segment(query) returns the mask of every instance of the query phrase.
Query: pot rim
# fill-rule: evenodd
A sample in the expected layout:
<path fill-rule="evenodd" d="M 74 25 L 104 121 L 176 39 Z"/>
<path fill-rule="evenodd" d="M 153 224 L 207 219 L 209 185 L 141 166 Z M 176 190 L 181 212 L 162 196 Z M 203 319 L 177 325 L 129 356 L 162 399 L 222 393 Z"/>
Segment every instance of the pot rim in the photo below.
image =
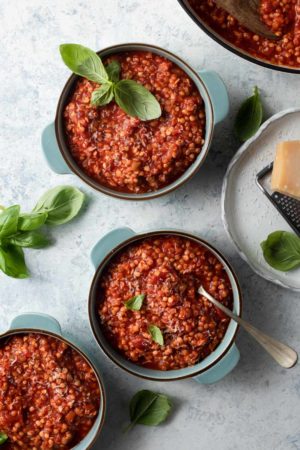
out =
<path fill-rule="evenodd" d="M 73 73 L 68 79 L 60 95 L 57 106 L 55 120 L 55 134 L 60 153 L 70 170 L 84 182 L 95 190 L 109 196 L 120 199 L 131 201 L 146 201 L 166 195 L 180 187 L 194 176 L 202 166 L 207 156 L 211 146 L 214 128 L 214 111 L 209 91 L 199 75 L 185 60 L 166 49 L 152 44 L 129 42 L 130 43 L 117 44 L 104 48 L 96 53 L 100 55 L 104 54 L 111 54 L 124 51 L 129 47 L 134 47 L 138 50 L 147 47 L 157 54 L 165 54 L 186 67 L 190 71 L 200 84 L 206 95 L 207 103 L 211 117 L 210 127 L 206 129 L 205 142 L 200 153 L 194 162 L 195 166 L 189 175 L 185 176 L 186 172 L 191 166 L 178 178 L 168 185 L 158 190 L 147 193 L 137 194 L 130 193 L 114 190 L 98 183 L 86 174 L 77 164 L 72 156 L 67 144 L 65 134 L 63 122 L 63 114 L 65 105 L 76 82 L 80 77 Z M 198 93 L 202 96 L 197 86 Z M 201 155 L 201 158 L 197 161 Z"/>
<path fill-rule="evenodd" d="M 162 235 L 174 235 L 184 237 L 195 241 L 206 246 L 216 254 L 220 259 L 224 261 L 228 269 L 234 280 L 238 293 L 239 311 L 238 316 L 241 317 L 242 312 L 243 300 L 242 293 L 238 278 L 232 266 L 219 250 L 202 238 L 190 233 L 178 230 L 167 230 L 161 230 L 138 233 L 136 235 L 125 240 L 113 248 L 103 259 L 96 270 L 90 287 L 88 305 L 88 310 L 90 325 L 95 338 L 101 349 L 107 357 L 119 367 L 129 373 L 143 379 L 154 381 L 168 382 L 181 380 L 183 379 L 196 377 L 210 369 L 215 365 L 228 353 L 235 341 L 239 329 L 239 325 L 237 322 L 235 330 L 228 344 L 224 350 L 213 362 L 203 369 L 198 370 L 194 373 L 176 377 L 162 379 L 146 375 L 142 375 L 122 365 L 111 353 L 106 350 L 98 336 L 97 330 L 101 328 L 97 319 L 95 325 L 92 319 L 96 304 L 96 300 L 95 295 L 93 295 L 100 278 L 103 270 L 113 256 L 126 247 L 136 241 L 155 236 Z M 120 359 L 125 359 L 121 354 Z M 184 370 L 184 368 L 179 370 Z"/>
<path fill-rule="evenodd" d="M 300 68 L 296 69 L 288 66 L 282 66 L 270 63 L 265 60 L 252 56 L 251 54 L 237 47 L 233 44 L 226 40 L 222 37 L 204 22 L 188 3 L 188 0 L 178 0 L 179 3 L 185 11 L 198 26 L 210 37 L 219 44 L 231 52 L 244 59 L 254 64 L 256 64 L 269 69 L 287 73 L 296 74 L 300 74 Z"/>
<path fill-rule="evenodd" d="M 82 350 L 76 345 L 64 337 L 52 332 L 41 329 L 31 328 L 20 328 L 16 329 L 10 329 L 0 335 L 0 346 L 2 345 L 2 341 L 10 337 L 18 334 L 22 334 L 35 333 L 47 335 L 55 338 L 60 340 L 64 342 L 71 347 L 76 351 L 83 357 L 93 370 L 96 376 L 99 386 L 101 395 L 100 397 L 100 401 L 102 404 L 102 413 L 100 421 L 94 436 L 88 446 L 85 450 L 90 450 L 93 446 L 100 435 L 104 424 L 107 404 L 106 395 L 104 384 L 102 379 L 97 369 L 93 363 L 83 350 Z M 83 441 L 79 441 L 77 445 L 78 445 Z M 82 439 L 83 440 L 89 433 Z M 98 413 L 100 413 L 100 407 Z"/>

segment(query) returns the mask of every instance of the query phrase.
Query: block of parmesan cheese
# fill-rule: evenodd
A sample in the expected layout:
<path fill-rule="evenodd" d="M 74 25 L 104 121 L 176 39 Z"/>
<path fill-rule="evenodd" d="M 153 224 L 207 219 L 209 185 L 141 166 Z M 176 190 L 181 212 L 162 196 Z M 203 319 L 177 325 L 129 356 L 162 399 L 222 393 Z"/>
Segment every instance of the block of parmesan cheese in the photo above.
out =
<path fill-rule="evenodd" d="M 289 196 L 300 200 L 300 141 L 286 141 L 278 144 L 272 175 L 271 186 L 273 191 L 276 191 Z"/>

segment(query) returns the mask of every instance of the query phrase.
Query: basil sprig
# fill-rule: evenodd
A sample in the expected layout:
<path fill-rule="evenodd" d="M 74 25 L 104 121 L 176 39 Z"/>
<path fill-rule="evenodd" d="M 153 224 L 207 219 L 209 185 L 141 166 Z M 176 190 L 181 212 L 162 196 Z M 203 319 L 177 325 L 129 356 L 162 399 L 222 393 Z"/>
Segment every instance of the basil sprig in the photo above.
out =
<path fill-rule="evenodd" d="M 155 325 L 150 325 L 148 328 L 148 332 L 149 332 L 151 336 L 153 341 L 157 343 L 161 346 L 165 345 L 164 344 L 164 338 L 160 328 Z"/>
<path fill-rule="evenodd" d="M 277 270 L 285 272 L 295 269 L 300 267 L 300 238 L 294 234 L 290 232 L 282 231 L 275 231 L 268 236 L 267 240 L 262 242 L 261 245 L 263 252 L 264 257 L 267 263 L 272 267 Z"/>
<path fill-rule="evenodd" d="M 130 410 L 130 420 L 131 422 L 125 430 L 127 431 L 137 424 L 145 425 L 150 426 L 156 426 L 165 421 L 167 418 L 172 408 L 172 404 L 169 398 L 165 395 L 147 390 L 141 390 L 135 394 L 131 400 L 129 408 Z"/>
<path fill-rule="evenodd" d="M 69 186 L 58 186 L 46 192 L 40 199 L 31 213 L 21 214 L 19 205 L 14 205 L 3 210 L 0 214 L 0 269 L 8 276 L 21 279 L 29 277 L 29 273 L 26 265 L 23 248 L 28 248 L 39 249 L 50 245 L 51 241 L 44 231 L 39 230 L 45 225 L 61 225 L 66 223 L 73 219 L 79 212 L 84 202 L 84 194 L 76 188 Z"/>
<path fill-rule="evenodd" d="M 0 249 L 0 269 L 7 275 L 14 278 L 23 279 L 29 276 L 27 267 L 26 267 L 23 249 L 19 247 L 5 243 L 1 242 Z"/>
<path fill-rule="evenodd" d="M 13 234 L 16 233 L 18 225 L 18 221 L 20 210 L 20 209 L 19 205 L 15 205 L 3 210 L 0 215 L 0 239 L 4 238 Z"/>
<path fill-rule="evenodd" d="M 46 192 L 39 200 L 33 210 L 34 213 L 46 213 L 47 215 L 46 224 L 55 226 L 65 224 L 74 218 L 80 210 L 83 204 L 85 196 L 81 191 L 71 186 L 58 186 Z"/>
<path fill-rule="evenodd" d="M 131 298 L 124 303 L 127 309 L 134 311 L 139 311 L 141 308 L 146 295 L 144 294 L 140 294 Z"/>
<path fill-rule="evenodd" d="M 7 441 L 8 437 L 6 433 L 2 432 L 0 432 L 0 445 L 5 443 Z"/>
<path fill-rule="evenodd" d="M 30 231 L 35 230 L 39 228 L 43 225 L 44 225 L 47 219 L 48 215 L 47 213 L 35 213 L 19 214 L 18 225 L 18 229 L 24 231 Z"/>
<path fill-rule="evenodd" d="M 262 122 L 263 118 L 263 108 L 258 88 L 255 86 L 253 95 L 244 101 L 241 106 L 236 117 L 235 124 L 235 131 L 238 138 L 242 141 L 246 141 L 255 134 L 258 130 Z"/>
<path fill-rule="evenodd" d="M 99 55 L 90 49 L 78 44 L 62 44 L 60 47 L 60 53 L 64 62 L 70 70 L 76 74 L 102 85 L 92 93 L 91 100 L 91 104 L 95 106 L 103 106 L 108 104 L 114 99 L 118 106 L 122 109 L 129 115 L 133 117 L 137 117 L 144 121 L 156 119 L 161 116 L 161 108 L 159 103 L 153 94 L 142 85 L 133 80 L 120 80 L 121 67 L 119 62 L 115 60 L 108 65 L 104 66 Z"/>

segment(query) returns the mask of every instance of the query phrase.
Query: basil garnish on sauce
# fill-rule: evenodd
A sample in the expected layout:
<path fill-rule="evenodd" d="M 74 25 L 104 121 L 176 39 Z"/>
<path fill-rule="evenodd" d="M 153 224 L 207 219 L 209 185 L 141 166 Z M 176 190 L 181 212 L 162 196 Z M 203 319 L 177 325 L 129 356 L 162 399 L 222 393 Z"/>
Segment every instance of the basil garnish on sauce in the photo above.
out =
<path fill-rule="evenodd" d="M 125 302 L 125 305 L 127 309 L 134 311 L 138 311 L 141 309 L 143 302 L 145 298 L 145 294 L 140 294 L 131 298 Z"/>
<path fill-rule="evenodd" d="M 121 67 L 120 63 L 116 60 L 113 61 L 107 65 L 105 67 L 106 70 L 109 78 L 113 83 L 117 83 L 120 79 Z"/>
<path fill-rule="evenodd" d="M 235 131 L 238 138 L 242 141 L 246 141 L 255 134 L 258 130 L 262 122 L 263 118 L 263 109 L 261 100 L 258 88 L 255 86 L 253 95 L 244 101 L 241 106 L 236 117 L 235 124 Z"/>
<path fill-rule="evenodd" d="M 114 99 L 120 108 L 132 117 L 137 117 L 144 121 L 156 119 L 161 116 L 161 108 L 155 96 L 148 90 L 140 84 L 133 80 L 120 80 L 121 67 L 119 61 L 113 61 L 105 67 L 99 55 L 90 49 L 77 44 L 61 44 L 60 49 L 61 57 L 69 69 L 76 74 L 102 85 L 92 93 L 91 104 L 95 106 L 103 106 L 108 104 Z"/>
<path fill-rule="evenodd" d="M 118 105 L 122 109 L 129 115 L 134 117 L 138 117 L 142 120 L 146 121 L 150 117 L 154 119 L 159 117 L 161 114 L 161 109 L 159 104 L 157 100 L 153 101 L 153 95 L 146 88 L 132 80 L 121 80 L 116 84 L 114 88 L 115 96 L 115 100 Z"/>
<path fill-rule="evenodd" d="M 113 100 L 114 96 L 113 86 L 109 84 L 102 84 L 99 88 L 93 91 L 91 98 L 91 104 L 97 106 L 103 106 L 110 103 Z"/>
<path fill-rule="evenodd" d="M 8 437 L 6 433 L 2 432 L 0 432 L 0 445 L 5 443 L 7 441 Z"/>
<path fill-rule="evenodd" d="M 0 213 L 0 269 L 8 276 L 21 279 L 30 276 L 26 265 L 23 248 L 28 248 L 39 249 L 48 246 L 51 242 L 45 232 L 39 229 L 45 225 L 61 225 L 66 223 L 73 219 L 79 212 L 83 204 L 85 196 L 82 192 L 77 189 L 70 186 L 59 186 L 46 192 L 40 199 L 31 213 L 21 214 L 19 205 L 15 205 L 2 210 Z"/>
<path fill-rule="evenodd" d="M 150 325 L 148 328 L 148 330 L 151 336 L 153 341 L 157 343 L 161 346 L 165 345 L 164 344 L 164 338 L 160 328 L 155 325 Z"/>
<path fill-rule="evenodd" d="M 101 60 L 96 53 L 88 48 L 78 44 L 61 44 L 60 47 L 60 51 L 63 61 L 68 66 L 70 70 L 76 74 L 95 82 L 100 84 L 108 82 L 108 75 L 103 64 Z"/>
<path fill-rule="evenodd" d="M 268 236 L 267 240 L 261 243 L 262 248 L 264 257 L 267 263 L 272 267 L 277 270 L 285 272 L 295 269 L 300 267 L 300 238 L 294 234 L 290 232 L 282 231 L 275 231 Z"/>
<path fill-rule="evenodd" d="M 145 425 L 150 426 L 156 426 L 166 420 L 172 408 L 172 404 L 169 398 L 165 395 L 147 390 L 141 390 L 134 395 L 130 403 L 130 418 L 131 422 L 125 431 L 127 431 L 137 424 Z"/>

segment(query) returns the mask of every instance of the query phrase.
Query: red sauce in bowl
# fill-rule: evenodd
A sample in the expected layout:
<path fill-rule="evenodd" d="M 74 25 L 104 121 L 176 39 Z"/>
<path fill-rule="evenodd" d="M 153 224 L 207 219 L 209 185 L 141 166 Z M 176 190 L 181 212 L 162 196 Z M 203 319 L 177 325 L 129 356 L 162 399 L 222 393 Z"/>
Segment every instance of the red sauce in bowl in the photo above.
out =
<path fill-rule="evenodd" d="M 90 177 L 102 185 L 118 191 L 130 193 L 143 193 L 155 191 L 171 183 L 180 177 L 195 160 L 201 151 L 205 137 L 205 114 L 204 103 L 195 85 L 188 75 L 174 63 L 154 53 L 139 51 L 132 51 L 114 55 L 104 60 L 105 64 L 117 59 L 121 63 L 121 79 L 132 79 L 142 84 L 155 95 L 162 108 L 162 115 L 158 120 L 144 121 L 129 116 L 113 102 L 103 107 L 93 107 L 90 103 L 91 93 L 98 85 L 85 79 L 79 79 L 74 91 L 64 111 L 65 128 L 71 153 L 78 166 Z"/>
<path fill-rule="evenodd" d="M 277 65 L 283 65 L 298 68 L 300 67 L 300 4 L 299 0 L 261 0 L 260 5 L 260 11 L 261 19 L 272 31 L 278 35 L 280 39 L 276 41 L 264 38 L 255 34 L 239 24 L 237 20 L 225 11 L 217 6 L 213 0 L 189 0 L 190 5 L 199 16 L 203 20 L 215 31 L 226 40 L 255 57 L 265 60 L 270 63 Z"/>
<path fill-rule="evenodd" d="M 192 240 L 182 237 L 166 235 L 145 239 L 130 245 L 116 255 L 106 268 L 101 278 L 98 305 L 98 310 L 101 328 L 109 342 L 127 359 L 137 364 L 151 369 L 164 370 L 179 369 L 193 365 L 207 357 L 222 341 L 230 320 L 196 291 L 202 285 L 217 299 L 232 309 L 233 301 L 232 289 L 227 273 L 219 260 L 207 248 Z M 139 312 L 128 310 L 124 303 L 137 294 L 145 294 L 145 299 Z M 163 347 L 152 340 L 148 330 L 149 325 L 157 325 L 165 338 Z"/>
<path fill-rule="evenodd" d="M 100 394 L 99 385 L 93 369 L 80 354 L 61 340 L 46 335 L 35 333 L 13 335 L 0 349 L 0 431 L 8 434 L 8 441 L 4 444 L 3 449 L 16 450 L 22 449 L 31 450 L 70 450 L 85 437 L 93 425 L 99 410 L 100 400 Z"/>

